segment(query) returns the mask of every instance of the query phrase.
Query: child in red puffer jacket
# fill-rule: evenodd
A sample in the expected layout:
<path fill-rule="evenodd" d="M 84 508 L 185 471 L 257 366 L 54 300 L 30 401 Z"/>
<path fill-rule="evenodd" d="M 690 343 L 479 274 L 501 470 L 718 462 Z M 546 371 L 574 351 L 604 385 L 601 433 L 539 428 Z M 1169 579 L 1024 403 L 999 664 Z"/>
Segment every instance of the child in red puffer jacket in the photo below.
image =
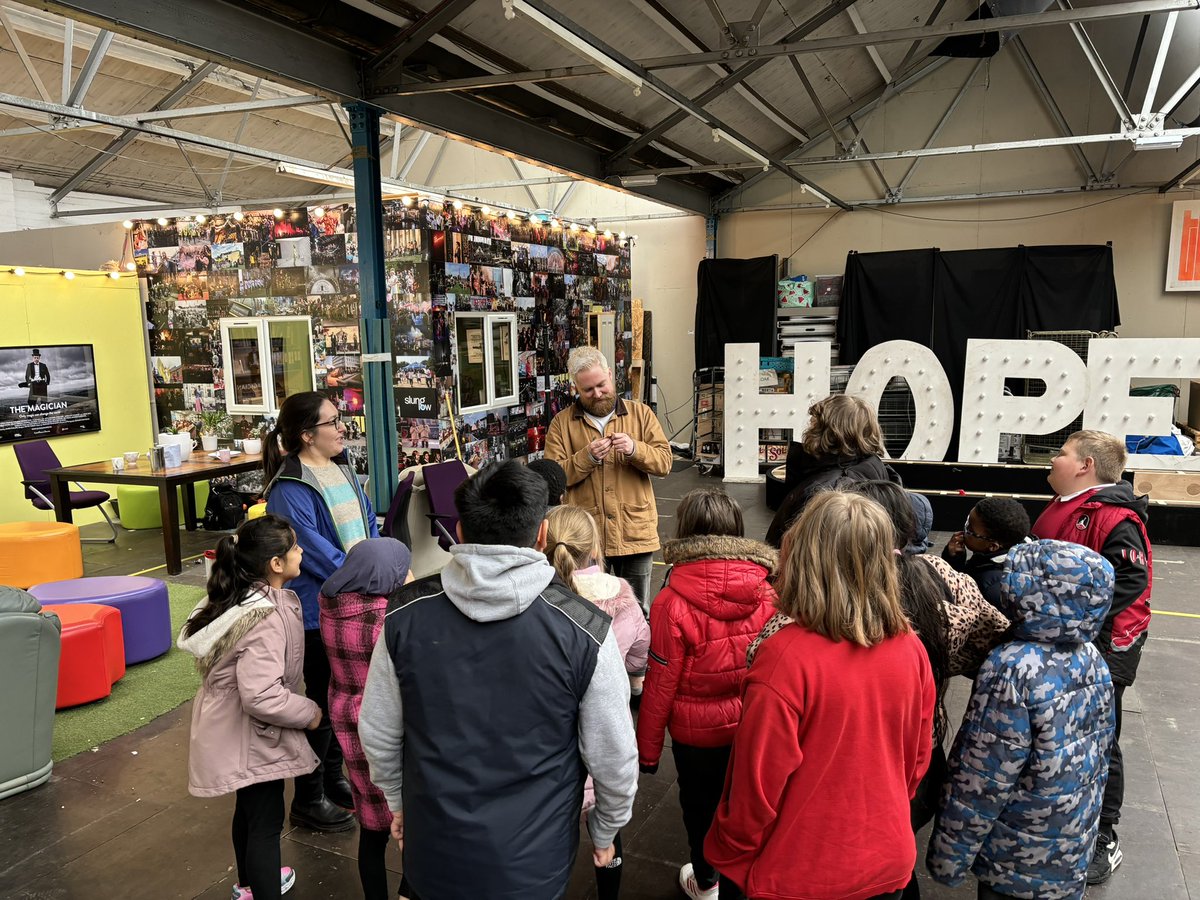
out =
<path fill-rule="evenodd" d="M 764 543 L 746 538 L 739 504 L 718 488 L 689 491 L 677 509 L 677 537 L 663 547 L 664 560 L 673 567 L 650 609 L 651 647 L 637 730 L 641 771 L 654 774 L 661 758 L 665 730 L 670 732 L 691 861 L 680 869 L 679 886 L 692 900 L 718 900 L 741 895 L 703 859 L 703 842 L 721 797 L 734 734 L 740 717 L 742 683 L 747 671 L 745 650 L 774 611 L 775 592 L 767 580 L 777 562 L 776 551 Z"/>

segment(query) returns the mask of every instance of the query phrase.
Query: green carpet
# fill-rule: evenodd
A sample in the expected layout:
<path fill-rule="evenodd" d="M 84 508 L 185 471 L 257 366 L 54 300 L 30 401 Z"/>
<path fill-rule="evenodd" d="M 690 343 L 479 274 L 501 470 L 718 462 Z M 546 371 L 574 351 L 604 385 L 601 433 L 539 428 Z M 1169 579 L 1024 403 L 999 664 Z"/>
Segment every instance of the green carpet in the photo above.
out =
<path fill-rule="evenodd" d="M 168 653 L 154 660 L 129 666 L 124 677 L 114 685 L 110 697 L 89 704 L 56 712 L 53 739 L 53 760 L 58 762 L 138 728 L 193 698 L 201 682 L 194 666 L 194 657 L 172 646 Z M 168 584 L 172 621 L 173 641 L 188 616 L 205 593 L 204 588 Z"/>

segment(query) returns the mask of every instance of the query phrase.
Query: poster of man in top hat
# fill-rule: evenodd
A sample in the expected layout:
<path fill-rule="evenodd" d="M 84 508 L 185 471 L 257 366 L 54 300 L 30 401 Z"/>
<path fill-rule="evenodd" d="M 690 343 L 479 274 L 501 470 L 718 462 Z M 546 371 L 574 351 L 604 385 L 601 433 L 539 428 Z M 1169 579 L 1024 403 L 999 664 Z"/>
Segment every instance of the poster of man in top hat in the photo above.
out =
<path fill-rule="evenodd" d="M 31 354 L 32 360 L 26 365 L 25 381 L 19 386 L 28 388 L 28 403 L 36 403 L 38 398 L 47 397 L 50 380 L 50 372 L 45 363 L 41 362 L 41 349 L 33 348 Z"/>

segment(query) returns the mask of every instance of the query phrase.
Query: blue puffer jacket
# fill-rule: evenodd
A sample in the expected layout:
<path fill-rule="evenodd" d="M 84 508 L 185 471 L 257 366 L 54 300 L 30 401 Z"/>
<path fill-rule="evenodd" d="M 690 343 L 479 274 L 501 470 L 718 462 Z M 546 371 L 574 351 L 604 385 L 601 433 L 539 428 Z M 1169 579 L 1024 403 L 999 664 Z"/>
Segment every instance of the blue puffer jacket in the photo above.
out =
<path fill-rule="evenodd" d="M 268 512 L 286 517 L 296 532 L 298 542 L 304 551 L 301 563 L 301 574 L 284 586 L 296 593 L 301 601 L 305 631 L 319 629 L 318 595 L 321 586 L 344 562 L 346 554 L 318 483 L 306 473 L 298 458 L 288 454 L 266 491 Z M 343 454 L 333 459 L 356 491 L 368 539 L 379 536 L 377 520 L 372 506 Z"/>
<path fill-rule="evenodd" d="M 1003 612 L 1013 621 L 1012 640 L 993 649 L 976 677 L 972 699 L 951 753 L 948 778 L 926 864 L 937 881 L 956 886 L 970 869 L 984 883 L 1007 896 L 1045 900 L 1083 897 L 1087 867 L 1097 834 L 1101 801 L 1107 777 L 1107 758 L 1115 727 L 1112 681 L 1106 663 L 1091 642 L 1099 633 L 1112 598 L 1114 575 L 1111 565 L 1097 553 L 1080 545 L 1048 540 L 1016 545 L 1008 554 L 1001 594 Z"/>

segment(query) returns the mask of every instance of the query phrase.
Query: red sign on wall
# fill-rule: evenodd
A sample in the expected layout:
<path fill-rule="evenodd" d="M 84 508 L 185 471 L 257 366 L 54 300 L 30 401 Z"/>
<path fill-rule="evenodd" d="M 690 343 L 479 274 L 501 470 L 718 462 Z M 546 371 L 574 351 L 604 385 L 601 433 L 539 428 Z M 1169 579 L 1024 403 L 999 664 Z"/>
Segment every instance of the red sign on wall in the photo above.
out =
<path fill-rule="evenodd" d="M 1200 291 L 1200 201 L 1178 201 L 1173 204 L 1172 222 L 1167 264 L 1166 291 L 1182 291 L 1189 292 Z"/>

